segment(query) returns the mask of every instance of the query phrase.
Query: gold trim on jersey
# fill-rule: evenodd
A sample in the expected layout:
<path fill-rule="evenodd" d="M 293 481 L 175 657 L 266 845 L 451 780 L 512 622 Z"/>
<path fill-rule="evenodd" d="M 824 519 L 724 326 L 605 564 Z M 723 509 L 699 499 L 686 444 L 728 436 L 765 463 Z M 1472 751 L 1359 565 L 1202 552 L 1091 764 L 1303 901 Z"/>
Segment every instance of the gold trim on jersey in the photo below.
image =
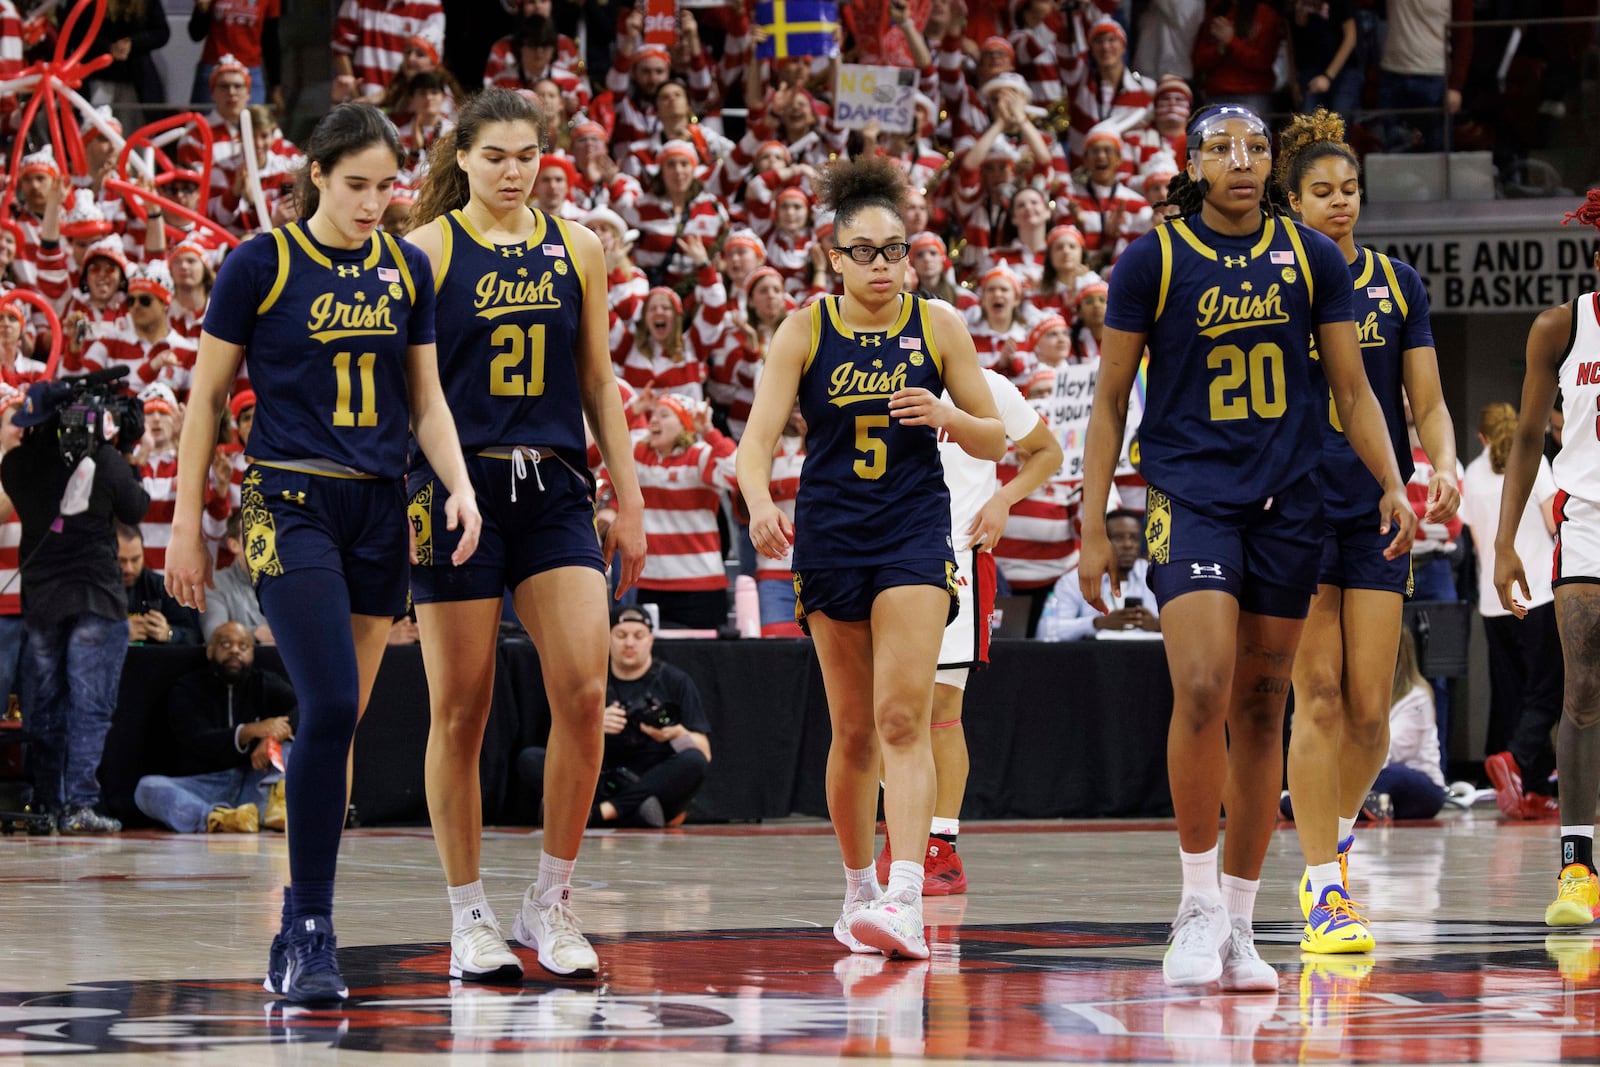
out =
<path fill-rule="evenodd" d="M 1170 287 L 1173 257 L 1169 226 L 1164 223 L 1156 227 L 1157 238 L 1161 254 L 1161 270 L 1157 304 L 1154 318 L 1159 319 L 1163 313 Z"/>
<path fill-rule="evenodd" d="M 376 480 L 378 476 L 347 467 L 330 460 L 308 459 L 283 461 L 254 460 L 254 465 L 268 468 L 321 477 L 326 477 L 344 480 Z"/>
<path fill-rule="evenodd" d="M 1391 296 L 1399 310 L 1402 320 L 1408 316 L 1408 305 L 1406 301 L 1391 262 L 1386 255 L 1379 253 L 1377 257 L 1389 284 Z"/>
<path fill-rule="evenodd" d="M 384 244 L 388 249 L 400 274 L 408 300 L 409 304 L 414 305 L 416 301 L 416 288 L 408 265 L 396 240 L 392 235 L 385 231 L 381 234 Z"/>
<path fill-rule="evenodd" d="M 833 328 L 846 340 L 855 340 L 857 332 L 844 324 L 840 310 L 843 297 L 831 295 L 818 302 L 825 304 L 827 313 Z M 886 338 L 898 335 L 909 322 L 917 299 L 912 294 L 900 293 L 901 305 L 897 316 L 892 325 L 883 333 Z M 862 333 L 875 334 L 881 331 L 861 331 Z"/>
<path fill-rule="evenodd" d="M 570 260 L 578 279 L 581 295 L 587 297 L 587 280 L 581 266 L 577 260 L 570 230 L 567 221 L 557 216 L 551 216 L 560 235 L 567 253 L 566 258 Z"/>
<path fill-rule="evenodd" d="M 284 570 L 276 549 L 275 521 L 265 502 L 264 495 L 260 487 L 262 476 L 260 470 L 250 470 L 244 479 L 241 488 L 241 513 L 244 555 L 253 585 L 265 576 L 282 576 Z"/>
<path fill-rule="evenodd" d="M 809 350 L 802 368 L 802 375 L 809 370 L 819 350 L 822 333 L 822 319 L 823 301 L 819 300 L 811 304 L 807 312 L 810 331 L 810 341 Z"/>
<path fill-rule="evenodd" d="M 1213 249 L 1204 243 L 1181 218 L 1167 223 L 1197 253 L 1214 262 L 1219 261 L 1219 254 Z M 1277 224 L 1275 219 L 1269 217 L 1264 220 L 1261 236 L 1248 253 L 1250 259 L 1259 258 L 1269 247 L 1273 241 Z"/>
<path fill-rule="evenodd" d="M 1353 282 L 1353 291 L 1359 292 L 1367 286 L 1373 275 L 1375 266 L 1372 252 L 1370 248 L 1361 247 L 1358 252 L 1362 258 L 1362 268 Z"/>
<path fill-rule="evenodd" d="M 278 267 L 274 284 L 266 297 L 258 307 L 257 312 L 258 317 L 266 314 L 275 304 L 287 283 L 290 270 L 290 259 L 287 239 L 283 229 L 279 228 L 271 231 L 277 252 Z"/>
<path fill-rule="evenodd" d="M 923 340 L 928 354 L 941 377 L 941 382 L 944 374 L 942 355 L 935 340 L 933 327 L 930 316 L 930 306 L 927 301 L 918 300 L 919 317 L 923 335 Z"/>
<path fill-rule="evenodd" d="M 300 224 L 296 222 L 283 227 L 302 249 L 308 257 L 326 269 L 336 271 L 344 264 L 337 265 L 332 262 L 327 255 L 317 248 L 308 234 L 304 232 Z M 361 269 L 370 270 L 379 262 L 382 246 L 377 232 L 369 240 L 368 255 L 361 265 Z"/>
<path fill-rule="evenodd" d="M 478 232 L 466 215 L 463 209 L 456 209 L 450 213 L 457 221 L 466 235 L 489 251 L 501 254 L 502 247 L 520 247 L 532 248 L 540 243 L 546 235 L 548 228 L 545 213 L 537 209 L 532 209 L 534 220 L 534 228 L 523 242 L 510 242 L 503 246 L 491 241 Z"/>
<path fill-rule="evenodd" d="M 439 292 L 442 288 L 451 263 L 454 241 L 453 230 L 448 214 L 440 219 L 441 251 L 440 265 L 434 276 L 435 292 Z"/>
<path fill-rule="evenodd" d="M 1296 224 L 1290 222 L 1285 225 L 1285 229 L 1297 261 L 1298 268 L 1304 279 L 1308 295 L 1308 303 L 1314 306 L 1314 277 L 1309 265 L 1309 261 Z"/>

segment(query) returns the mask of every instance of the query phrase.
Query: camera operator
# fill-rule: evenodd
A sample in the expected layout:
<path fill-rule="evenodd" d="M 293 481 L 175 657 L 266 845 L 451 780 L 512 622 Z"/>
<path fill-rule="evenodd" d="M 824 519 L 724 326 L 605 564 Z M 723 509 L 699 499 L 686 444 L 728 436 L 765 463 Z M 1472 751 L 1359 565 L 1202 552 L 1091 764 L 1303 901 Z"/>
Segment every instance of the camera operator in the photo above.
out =
<path fill-rule="evenodd" d="M 605 753 L 590 826 L 655 827 L 680 824 L 692 798 L 704 779 L 711 756 L 709 727 L 696 686 L 688 674 L 673 665 L 652 661 L 653 629 L 650 616 L 639 607 L 625 606 L 613 612 L 609 679 L 604 713 Z M 542 793 L 545 749 L 527 748 L 517 761 L 520 780 L 535 793 Z"/>
<path fill-rule="evenodd" d="M 127 398 L 109 396 L 110 386 L 89 380 L 39 382 L 31 386 L 13 424 L 24 429 L 23 441 L 0 460 L 0 480 L 23 525 L 20 550 L 26 646 L 21 672 L 26 726 L 37 740 L 30 755 L 35 804 L 50 814 L 62 833 L 118 832 L 120 823 L 93 810 L 99 801 L 98 766 L 116 702 L 129 631 L 126 596 L 118 565 L 114 520 L 136 525 L 144 516 L 150 501 L 127 454 L 143 435 L 143 412 Z"/>

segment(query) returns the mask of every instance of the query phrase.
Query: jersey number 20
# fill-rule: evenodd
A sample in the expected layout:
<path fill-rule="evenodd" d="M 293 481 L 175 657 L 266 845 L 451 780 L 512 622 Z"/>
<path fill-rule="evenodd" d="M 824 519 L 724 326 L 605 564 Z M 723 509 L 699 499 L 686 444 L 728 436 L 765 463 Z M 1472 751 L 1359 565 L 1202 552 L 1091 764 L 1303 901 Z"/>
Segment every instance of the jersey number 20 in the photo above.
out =
<path fill-rule="evenodd" d="M 1282 348 L 1272 343 L 1259 343 L 1247 352 L 1236 345 L 1219 345 L 1208 354 L 1207 365 L 1211 370 L 1222 371 L 1211 380 L 1209 392 L 1211 420 L 1215 422 L 1242 420 L 1252 414 L 1263 419 L 1281 418 L 1287 408 Z"/>
<path fill-rule="evenodd" d="M 498 350 L 490 365 L 490 393 L 495 396 L 541 396 L 545 389 L 545 326 L 541 324 L 530 325 L 524 330 L 516 325 L 506 324 L 498 327 L 491 336 L 491 342 Z M 526 357 L 528 364 L 526 376 L 520 369 Z"/>

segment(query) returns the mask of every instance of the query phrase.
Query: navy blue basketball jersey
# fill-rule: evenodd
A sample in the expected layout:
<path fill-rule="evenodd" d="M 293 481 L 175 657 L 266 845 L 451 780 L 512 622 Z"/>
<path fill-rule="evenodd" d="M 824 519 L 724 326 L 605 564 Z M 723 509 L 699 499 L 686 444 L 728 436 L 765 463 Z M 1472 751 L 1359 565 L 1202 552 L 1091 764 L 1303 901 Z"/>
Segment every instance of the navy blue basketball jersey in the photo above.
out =
<path fill-rule="evenodd" d="M 257 407 L 248 449 L 255 461 L 283 465 L 311 459 L 328 460 L 354 471 L 387 478 L 404 475 L 410 419 L 404 362 L 407 347 L 434 342 L 434 299 L 431 268 L 422 252 L 380 231 L 357 250 L 331 248 L 316 241 L 302 223 L 294 223 L 247 240 L 230 254 L 219 271 L 205 318 L 205 330 L 221 340 L 245 346 Z"/>
<path fill-rule="evenodd" d="M 1402 477 L 1409 480 L 1414 468 L 1403 404 L 1403 355 L 1407 350 L 1433 346 L 1427 294 L 1418 274 L 1407 264 L 1363 247 L 1349 267 L 1352 279 L 1354 312 L 1366 374 L 1383 412 Z M 1330 522 L 1376 514 L 1381 492 L 1376 481 L 1346 438 L 1330 393 L 1323 431 L 1322 477 L 1325 493 L 1325 514 Z M 1313 359 L 1319 358 L 1313 344 Z"/>
<path fill-rule="evenodd" d="M 1320 427 L 1326 420 L 1326 388 L 1311 366 L 1310 338 L 1317 325 L 1352 319 L 1350 283 L 1343 255 L 1331 239 L 1288 220 L 1268 217 L 1253 235 L 1223 236 L 1193 216 L 1163 224 L 1134 242 L 1119 260 L 1110 284 L 1106 324 L 1120 330 L 1146 334 L 1149 353 L 1145 409 L 1138 433 L 1141 473 L 1151 485 L 1203 512 L 1208 501 L 1238 505 L 1267 499 L 1310 472 L 1321 461 Z"/>
<path fill-rule="evenodd" d="M 577 363 L 585 284 L 564 222 L 536 209 L 534 229 L 524 242 L 497 245 L 482 237 L 459 209 L 441 217 L 442 258 L 435 278 L 441 378 L 464 450 L 470 453 L 494 446 L 550 446 L 582 470 L 586 450 Z"/>
<path fill-rule="evenodd" d="M 926 301 L 904 293 L 899 316 L 886 333 L 855 332 L 842 322 L 839 297 L 830 296 L 810 306 L 811 348 L 799 383 L 798 400 L 807 425 L 806 456 L 796 499 L 794 569 L 873 566 L 901 559 L 954 559 L 949 536 L 949 501 L 933 426 L 905 426 L 889 414 L 888 399 L 900 389 L 922 387 L 937 395 L 943 392 L 942 360 L 933 339 Z"/>

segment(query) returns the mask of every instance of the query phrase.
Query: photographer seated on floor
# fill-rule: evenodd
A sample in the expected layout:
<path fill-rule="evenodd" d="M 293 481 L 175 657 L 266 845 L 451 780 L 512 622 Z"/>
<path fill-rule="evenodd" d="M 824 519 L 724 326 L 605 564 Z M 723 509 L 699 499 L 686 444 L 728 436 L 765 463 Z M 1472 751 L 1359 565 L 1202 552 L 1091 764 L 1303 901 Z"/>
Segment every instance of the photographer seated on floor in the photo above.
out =
<path fill-rule="evenodd" d="M 638 607 L 625 606 L 612 613 L 610 667 L 604 716 L 605 754 L 589 825 L 619 827 L 658 827 L 681 824 L 691 799 L 703 781 L 711 758 L 709 727 L 696 686 L 688 674 L 673 665 L 652 661 L 653 630 L 650 616 Z M 518 759 L 518 775 L 525 788 L 542 797 L 546 749 L 539 747 L 524 748 Z"/>

